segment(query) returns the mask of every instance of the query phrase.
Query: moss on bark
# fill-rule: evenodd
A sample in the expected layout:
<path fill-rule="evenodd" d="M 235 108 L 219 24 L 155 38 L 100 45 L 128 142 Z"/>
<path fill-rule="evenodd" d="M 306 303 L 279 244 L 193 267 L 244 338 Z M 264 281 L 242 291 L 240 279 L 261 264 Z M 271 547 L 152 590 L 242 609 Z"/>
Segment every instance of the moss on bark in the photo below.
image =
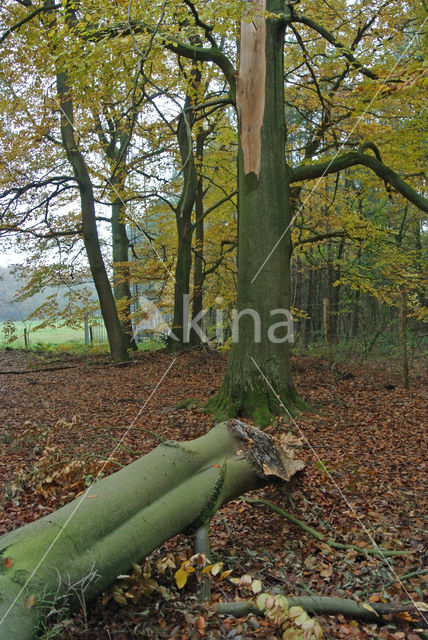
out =
<path fill-rule="evenodd" d="M 221 504 L 259 485 L 262 481 L 252 461 L 235 452 L 242 447 L 227 425 L 223 424 L 216 427 L 203 437 L 186 443 L 166 442 L 147 455 L 112 475 L 94 484 L 86 494 L 51 514 L 0 537 L 0 545 L 3 561 L 0 573 L 0 640 L 27 640 L 34 637 L 44 613 L 50 606 L 54 594 L 62 599 L 67 596 L 71 610 L 80 606 L 78 593 L 69 590 L 68 585 L 74 584 L 95 570 L 99 577 L 88 585 L 84 598 L 90 599 L 100 593 L 113 582 L 115 578 L 166 540 L 187 528 L 196 526 L 207 519 Z"/>

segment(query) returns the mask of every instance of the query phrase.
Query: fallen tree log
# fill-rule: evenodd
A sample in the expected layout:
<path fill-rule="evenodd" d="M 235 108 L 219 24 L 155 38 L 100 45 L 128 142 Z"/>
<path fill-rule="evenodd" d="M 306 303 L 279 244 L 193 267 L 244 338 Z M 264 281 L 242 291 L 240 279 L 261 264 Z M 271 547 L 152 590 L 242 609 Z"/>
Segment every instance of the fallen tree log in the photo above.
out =
<path fill-rule="evenodd" d="M 217 425 L 204 436 L 189 442 L 164 442 L 151 452 L 118 472 L 95 483 L 80 497 L 51 514 L 0 537 L 0 640 L 29 640 L 37 635 L 43 617 L 57 599 L 67 598 L 70 610 L 81 607 L 82 594 L 70 588 L 87 576 L 98 576 L 86 583 L 84 598 L 89 600 L 102 592 L 122 573 L 165 541 L 184 530 L 201 526 L 224 503 L 267 482 L 267 476 L 275 476 L 287 480 L 305 464 L 294 459 L 294 447 L 282 446 L 269 436 L 237 420 Z"/>

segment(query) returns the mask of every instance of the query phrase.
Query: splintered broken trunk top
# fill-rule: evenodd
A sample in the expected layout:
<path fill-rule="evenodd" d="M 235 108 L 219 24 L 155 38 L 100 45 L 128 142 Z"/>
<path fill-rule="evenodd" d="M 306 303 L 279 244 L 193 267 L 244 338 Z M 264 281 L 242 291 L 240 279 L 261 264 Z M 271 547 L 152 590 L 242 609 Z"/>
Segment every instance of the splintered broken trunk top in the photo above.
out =
<path fill-rule="evenodd" d="M 240 147 L 238 176 L 239 186 L 239 230 L 237 307 L 239 313 L 250 308 L 259 314 L 261 322 L 261 336 L 258 342 L 254 330 L 254 318 L 249 314 L 243 314 L 239 320 L 239 339 L 233 343 L 228 367 L 222 387 L 213 404 L 219 415 L 245 415 L 253 418 L 260 424 L 267 423 L 272 415 L 282 411 L 277 401 L 254 362 L 259 366 L 287 408 L 292 412 L 299 400 L 294 388 L 290 371 L 290 350 L 288 341 L 279 342 L 270 340 L 267 331 L 279 322 L 284 323 L 284 316 L 274 310 L 290 309 L 290 274 L 291 242 L 289 230 L 284 234 L 290 222 L 289 187 L 289 170 L 285 161 L 285 137 L 283 67 L 284 28 L 280 20 L 263 18 L 264 3 L 258 2 L 255 16 L 243 21 L 241 27 L 241 59 L 236 90 L 239 119 Z M 273 12 L 282 10 L 283 2 L 267 0 L 265 9 Z M 287 329 L 284 325 L 276 328 L 274 335 L 278 339 L 286 336 Z"/>

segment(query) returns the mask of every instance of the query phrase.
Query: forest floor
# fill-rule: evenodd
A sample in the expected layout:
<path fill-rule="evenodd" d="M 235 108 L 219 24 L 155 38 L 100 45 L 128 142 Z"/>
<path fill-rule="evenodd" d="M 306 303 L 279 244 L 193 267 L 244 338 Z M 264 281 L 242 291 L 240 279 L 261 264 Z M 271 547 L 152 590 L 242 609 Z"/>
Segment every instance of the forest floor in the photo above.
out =
<path fill-rule="evenodd" d="M 394 363 L 366 364 L 342 378 L 325 361 L 308 357 L 293 358 L 293 371 L 298 390 L 312 407 L 290 424 L 280 420 L 266 429 L 272 436 L 288 430 L 305 437 L 307 445 L 299 454 L 308 466 L 290 482 L 254 492 L 251 497 L 263 497 L 334 540 L 370 548 L 375 543 L 389 549 L 410 550 L 408 555 L 386 559 L 350 550 L 336 550 L 265 507 L 237 500 L 223 507 L 212 520 L 210 534 L 212 553 L 237 578 L 246 573 L 262 582 L 263 590 L 294 595 L 333 595 L 371 602 L 422 601 L 428 594 L 427 575 L 424 566 L 424 517 L 427 512 L 427 440 L 426 419 L 427 393 L 422 368 L 412 371 L 412 389 L 406 392 L 400 385 L 399 373 Z M 146 429 L 168 439 L 187 440 L 207 433 L 213 418 L 197 408 L 175 409 L 177 403 L 192 396 L 206 402 L 220 385 L 226 362 L 226 356 L 200 350 L 174 357 L 158 352 L 138 354 L 129 366 L 109 366 L 105 356 L 48 355 L 6 350 L 0 351 L 0 480 L 3 494 L 0 534 L 42 516 L 75 497 L 100 473 L 111 473 L 156 446 L 156 439 Z M 123 607 L 112 598 L 104 606 L 101 598 L 76 615 L 60 611 L 43 638 L 114 640 L 133 638 L 189 640 L 195 638 L 242 640 L 248 638 L 281 638 L 280 628 L 263 619 L 216 616 L 211 609 L 199 607 L 192 582 L 179 591 L 174 581 L 174 567 L 165 568 L 166 560 L 177 567 L 193 554 L 191 538 L 181 534 L 155 551 L 147 561 L 159 589 Z M 319 617 L 326 638 L 413 640 L 428 637 L 403 614 L 401 619 L 376 625 L 350 620 L 340 615 Z M 212 601 L 249 597 L 244 588 L 213 578 Z"/>

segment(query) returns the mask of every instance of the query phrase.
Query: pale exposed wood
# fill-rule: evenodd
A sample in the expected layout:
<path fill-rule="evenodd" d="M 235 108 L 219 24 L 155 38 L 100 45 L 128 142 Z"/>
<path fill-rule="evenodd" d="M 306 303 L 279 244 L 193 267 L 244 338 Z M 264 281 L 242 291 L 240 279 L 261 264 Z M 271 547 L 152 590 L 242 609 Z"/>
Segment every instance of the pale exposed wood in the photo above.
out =
<path fill-rule="evenodd" d="M 266 58 L 265 54 L 266 26 L 264 15 L 266 0 L 252 0 L 249 15 L 243 17 L 241 24 L 241 36 L 240 65 L 236 87 L 236 98 L 240 124 L 241 143 L 243 154 L 244 170 L 246 174 L 253 172 L 259 177 L 261 162 L 261 129 L 264 115 L 265 103 Z"/>

